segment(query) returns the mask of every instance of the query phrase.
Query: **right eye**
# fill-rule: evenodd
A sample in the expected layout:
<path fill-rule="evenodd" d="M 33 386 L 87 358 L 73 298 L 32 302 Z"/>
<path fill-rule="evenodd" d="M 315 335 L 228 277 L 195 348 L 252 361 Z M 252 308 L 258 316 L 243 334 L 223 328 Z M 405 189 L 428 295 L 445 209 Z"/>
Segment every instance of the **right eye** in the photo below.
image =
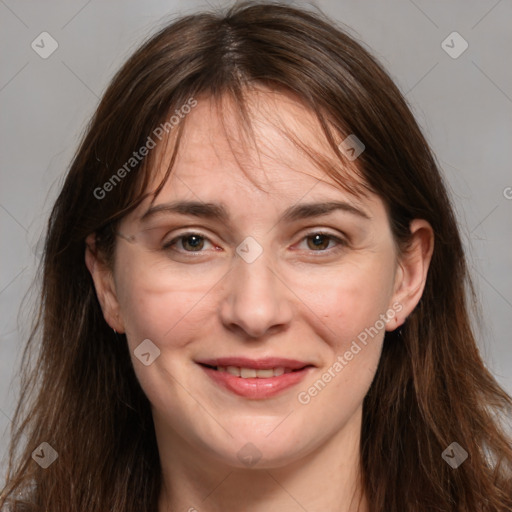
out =
<path fill-rule="evenodd" d="M 208 238 L 199 233 L 195 232 L 186 232 L 174 238 L 170 241 L 165 243 L 163 246 L 163 250 L 173 250 L 182 253 L 195 253 L 205 252 L 202 250 L 205 244 L 205 241 L 213 245 Z M 177 249 L 174 247 L 180 247 Z"/>

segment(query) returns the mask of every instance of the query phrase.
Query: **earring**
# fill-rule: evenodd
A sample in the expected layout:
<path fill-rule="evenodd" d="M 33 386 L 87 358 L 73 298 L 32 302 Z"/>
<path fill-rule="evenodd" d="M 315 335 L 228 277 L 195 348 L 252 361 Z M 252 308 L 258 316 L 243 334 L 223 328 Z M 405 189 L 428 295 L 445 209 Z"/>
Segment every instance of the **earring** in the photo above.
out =
<path fill-rule="evenodd" d="M 114 333 L 117 335 L 117 331 L 113 328 Z"/>

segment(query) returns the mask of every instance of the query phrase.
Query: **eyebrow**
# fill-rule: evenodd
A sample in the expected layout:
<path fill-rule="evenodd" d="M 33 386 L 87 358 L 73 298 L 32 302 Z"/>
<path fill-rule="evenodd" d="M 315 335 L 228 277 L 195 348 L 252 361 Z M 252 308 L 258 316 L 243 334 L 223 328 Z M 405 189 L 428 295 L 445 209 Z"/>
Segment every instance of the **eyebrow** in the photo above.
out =
<path fill-rule="evenodd" d="M 228 211 L 222 204 L 212 203 L 206 203 L 198 201 L 177 201 L 173 202 L 156 205 L 148 209 L 141 217 L 141 221 L 145 221 L 157 215 L 174 213 L 219 221 L 227 224 L 230 219 Z M 343 211 L 354 215 L 364 219 L 371 219 L 370 215 L 363 210 L 345 201 L 325 201 L 327 202 L 304 203 L 294 205 L 286 209 L 280 217 L 278 222 L 291 222 L 326 215 L 336 211 Z"/>

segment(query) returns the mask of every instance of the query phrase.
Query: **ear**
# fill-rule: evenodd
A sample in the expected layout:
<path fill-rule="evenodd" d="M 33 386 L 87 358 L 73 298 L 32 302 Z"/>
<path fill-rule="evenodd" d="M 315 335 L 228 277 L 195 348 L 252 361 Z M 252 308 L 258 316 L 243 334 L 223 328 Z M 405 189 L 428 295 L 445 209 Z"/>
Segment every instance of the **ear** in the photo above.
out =
<path fill-rule="evenodd" d="M 125 333 L 124 324 L 121 317 L 119 304 L 116 293 L 115 284 L 111 270 L 101 256 L 96 246 L 96 236 L 93 232 L 86 239 L 85 262 L 93 280 L 97 296 L 102 309 L 103 315 L 108 325 L 113 329 L 119 333 Z"/>
<path fill-rule="evenodd" d="M 427 221 L 422 219 L 415 219 L 410 223 L 411 241 L 410 245 L 404 254 L 400 256 L 395 276 L 395 283 L 393 297 L 391 303 L 401 305 L 400 313 L 395 316 L 393 322 L 389 322 L 386 330 L 392 331 L 404 323 L 406 318 L 414 309 L 417 305 L 423 293 L 432 256 L 434 247 L 434 236 L 433 229 Z"/>

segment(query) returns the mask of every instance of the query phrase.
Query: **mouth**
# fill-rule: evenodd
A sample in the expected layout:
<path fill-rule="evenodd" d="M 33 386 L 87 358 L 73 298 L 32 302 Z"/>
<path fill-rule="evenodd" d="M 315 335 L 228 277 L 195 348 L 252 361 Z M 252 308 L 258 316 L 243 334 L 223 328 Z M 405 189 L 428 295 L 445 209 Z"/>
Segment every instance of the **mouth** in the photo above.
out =
<path fill-rule="evenodd" d="M 307 365 L 298 369 L 293 369 L 281 366 L 263 369 L 258 369 L 250 367 L 228 366 L 213 366 L 200 363 L 203 366 L 219 372 L 226 372 L 231 375 L 245 379 L 250 378 L 265 378 L 278 377 L 286 373 L 290 373 L 299 371 L 311 365 Z"/>
<path fill-rule="evenodd" d="M 272 397 L 297 384 L 314 368 L 313 364 L 301 361 L 277 358 L 271 358 L 256 360 L 251 360 L 244 358 L 224 358 L 206 361 L 198 361 L 197 363 L 205 372 L 215 384 L 231 392 L 249 399 L 263 399 Z"/>

